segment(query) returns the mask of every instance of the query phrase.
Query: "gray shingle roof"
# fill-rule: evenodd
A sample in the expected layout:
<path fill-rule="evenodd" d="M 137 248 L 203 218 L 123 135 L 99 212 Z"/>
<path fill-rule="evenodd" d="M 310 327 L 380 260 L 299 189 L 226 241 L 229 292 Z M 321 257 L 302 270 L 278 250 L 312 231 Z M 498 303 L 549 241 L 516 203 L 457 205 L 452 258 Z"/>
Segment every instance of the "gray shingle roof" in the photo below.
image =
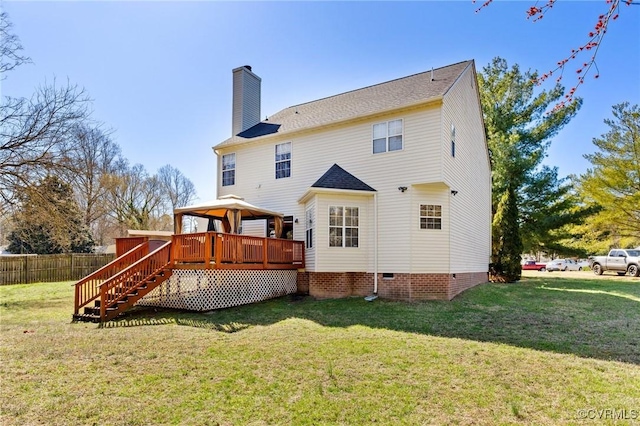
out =
<path fill-rule="evenodd" d="M 277 134 L 282 134 L 326 125 L 360 117 L 365 117 L 379 112 L 388 111 L 421 103 L 443 96 L 463 72 L 473 61 L 469 60 L 433 70 L 433 80 L 431 80 L 431 71 L 424 72 L 310 102 L 286 108 L 271 116 L 266 123 L 280 125 L 277 130 Z M 232 137 L 217 145 L 216 148 L 248 142 L 249 140 L 238 135 Z M 244 131 L 252 135 L 261 133 L 250 129 Z M 266 124 L 262 122 L 255 126 L 260 126 Z"/>
<path fill-rule="evenodd" d="M 368 191 L 376 191 L 376 190 L 351 174 L 346 171 L 336 164 L 335 164 L 321 177 L 310 187 L 321 188 L 342 189 Z"/>

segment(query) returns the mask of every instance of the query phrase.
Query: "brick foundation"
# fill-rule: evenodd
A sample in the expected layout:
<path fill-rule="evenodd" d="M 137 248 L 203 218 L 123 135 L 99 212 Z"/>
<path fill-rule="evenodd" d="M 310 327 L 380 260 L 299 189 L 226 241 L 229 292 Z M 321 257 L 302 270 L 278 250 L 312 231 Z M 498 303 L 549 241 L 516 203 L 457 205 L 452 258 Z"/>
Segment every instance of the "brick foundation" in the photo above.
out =
<path fill-rule="evenodd" d="M 473 273 L 439 274 L 394 274 L 393 278 L 384 278 L 379 273 L 378 282 L 378 295 L 382 298 L 390 300 L 409 301 L 434 300 L 449 300 L 464 291 L 474 286 L 488 281 L 487 272 L 475 272 Z M 354 296 L 366 296 L 372 294 L 374 285 L 373 274 L 361 272 L 345 272 L 341 273 L 325 272 L 298 272 L 298 292 L 305 292 L 316 298 L 340 298 Z"/>

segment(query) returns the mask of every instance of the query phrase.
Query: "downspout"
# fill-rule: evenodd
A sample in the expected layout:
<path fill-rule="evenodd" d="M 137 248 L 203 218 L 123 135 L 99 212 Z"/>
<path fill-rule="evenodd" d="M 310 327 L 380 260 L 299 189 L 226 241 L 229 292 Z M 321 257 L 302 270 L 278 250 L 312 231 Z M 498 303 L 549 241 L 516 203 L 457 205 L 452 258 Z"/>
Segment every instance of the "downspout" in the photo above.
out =
<path fill-rule="evenodd" d="M 373 192 L 374 200 L 374 233 L 373 237 L 374 253 L 374 289 L 373 294 L 365 297 L 364 299 L 369 302 L 370 302 L 378 298 L 378 213 L 377 196 L 377 192 Z"/>
<path fill-rule="evenodd" d="M 374 193 L 374 295 L 377 296 L 378 292 L 378 212 L 377 197 L 377 193 Z"/>

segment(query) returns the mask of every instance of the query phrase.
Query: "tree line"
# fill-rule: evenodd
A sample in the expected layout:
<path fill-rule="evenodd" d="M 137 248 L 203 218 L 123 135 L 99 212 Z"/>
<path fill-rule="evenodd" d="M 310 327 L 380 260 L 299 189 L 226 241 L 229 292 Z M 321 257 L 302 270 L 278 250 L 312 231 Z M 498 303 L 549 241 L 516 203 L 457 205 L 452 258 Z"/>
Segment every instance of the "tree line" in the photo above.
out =
<path fill-rule="evenodd" d="M 0 226 L 3 231 L 1 236 L 9 243 L 8 250 L 15 253 L 37 253 L 90 252 L 95 245 L 110 244 L 114 238 L 125 234 L 126 229 L 173 230 L 173 209 L 189 204 L 196 198 L 196 192 L 193 183 L 172 165 L 164 165 L 154 174 L 149 174 L 142 164 L 131 164 L 122 155 L 121 148 L 112 138 L 112 132 L 92 119 L 89 112 L 90 99 L 84 90 L 68 82 L 62 85 L 55 82 L 37 87 L 31 97 L 4 97 L 0 106 Z M 31 59 L 23 54 L 23 48 L 17 36 L 11 32 L 12 26 L 5 12 L 0 14 L 0 70 L 3 79 L 7 79 L 7 73 L 21 65 L 30 63 Z"/>

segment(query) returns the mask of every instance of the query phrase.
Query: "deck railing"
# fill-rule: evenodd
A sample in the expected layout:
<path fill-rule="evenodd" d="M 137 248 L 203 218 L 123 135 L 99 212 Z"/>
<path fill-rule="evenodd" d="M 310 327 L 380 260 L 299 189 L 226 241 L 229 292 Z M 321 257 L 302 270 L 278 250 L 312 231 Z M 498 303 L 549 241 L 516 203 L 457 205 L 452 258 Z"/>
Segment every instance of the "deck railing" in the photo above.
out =
<path fill-rule="evenodd" d="M 121 256 L 126 253 L 133 248 L 144 242 L 148 241 L 148 237 L 125 237 L 121 238 L 116 238 L 116 255 L 117 257 Z"/>
<path fill-rule="evenodd" d="M 142 284 L 146 280 L 154 274 L 168 267 L 171 263 L 170 255 L 171 253 L 171 244 L 169 242 L 139 260 L 101 284 L 99 288 L 101 302 L 100 305 L 100 316 L 103 321 L 106 317 L 107 309 L 111 308 L 116 305 L 118 301 L 126 299 L 131 291 Z"/>
<path fill-rule="evenodd" d="M 109 279 L 145 256 L 149 253 L 149 241 L 145 241 L 135 246 L 123 255 L 79 281 L 75 285 L 75 309 L 74 313 L 78 314 L 80 309 L 100 296 L 100 285 Z"/>
<path fill-rule="evenodd" d="M 245 268 L 249 269 L 304 268 L 304 242 L 299 241 L 210 232 L 205 233 L 183 234 L 173 236 L 173 261 L 177 264 L 183 263 L 188 264 L 200 263 L 209 268 L 222 269 L 236 269 Z"/>

